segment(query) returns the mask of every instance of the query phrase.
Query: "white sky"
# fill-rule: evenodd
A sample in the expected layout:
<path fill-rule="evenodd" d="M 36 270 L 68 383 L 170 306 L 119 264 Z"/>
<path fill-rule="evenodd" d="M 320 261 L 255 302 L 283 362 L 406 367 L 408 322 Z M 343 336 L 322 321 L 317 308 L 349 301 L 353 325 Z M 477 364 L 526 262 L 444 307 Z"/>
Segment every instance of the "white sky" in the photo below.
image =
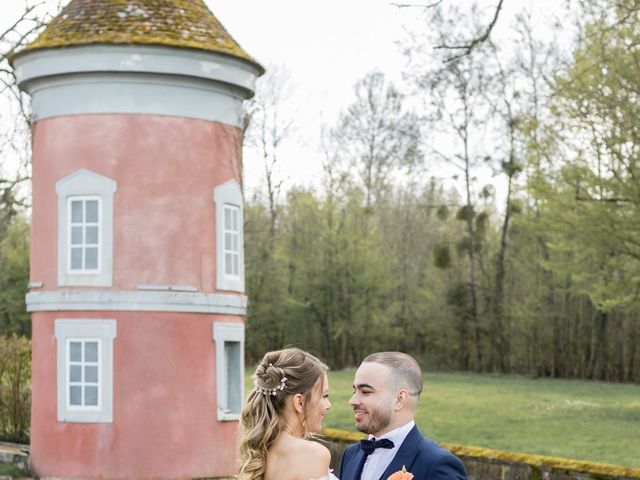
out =
<path fill-rule="evenodd" d="M 380 70 L 392 81 L 401 82 L 404 59 L 397 44 L 405 36 L 404 27 L 419 28 L 424 24 L 419 8 L 399 8 L 392 3 L 430 4 L 430 0 L 205 0 L 212 11 L 231 34 L 249 54 L 265 66 L 271 63 L 285 66 L 290 71 L 294 88 L 290 106 L 295 111 L 293 136 L 279 148 L 280 169 L 276 173 L 277 180 L 285 180 L 285 189 L 293 184 L 317 185 L 321 174 L 321 155 L 318 147 L 321 125 L 334 125 L 340 112 L 346 109 L 354 99 L 353 88 L 355 83 L 372 70 Z M 507 36 L 517 11 L 531 4 L 538 18 L 558 10 L 559 0 L 505 0 L 502 12 L 493 34 Z M 263 163 L 258 155 L 245 148 L 245 180 L 248 191 L 259 187 L 262 181 Z M 492 16 L 498 0 L 477 0 L 486 16 Z M 429 175 L 441 178 L 450 178 L 452 174 L 446 166 L 437 166 L 429 170 Z M 472 0 L 444 0 L 468 8 Z M 504 185 L 496 185 L 498 197 L 502 196 Z M 479 173 L 490 183 L 490 172 Z"/>
<path fill-rule="evenodd" d="M 294 183 L 308 183 L 311 178 L 318 178 L 321 158 L 317 152 L 318 137 L 321 123 L 332 124 L 341 108 L 345 108 L 352 99 L 353 85 L 369 71 L 376 68 L 399 78 L 402 60 L 394 43 L 402 35 L 398 9 L 385 0 L 328 0 L 316 1 L 294 0 L 204 0 L 230 33 L 247 52 L 263 65 L 276 64 L 285 66 L 291 73 L 291 79 L 294 88 L 290 106 L 296 113 L 295 129 L 291 138 L 280 149 L 281 168 L 277 173 L 289 186 Z M 0 31 L 7 27 L 22 11 L 24 0 L 0 0 Z M 248 150 L 245 154 L 245 176 L 248 189 L 255 188 L 261 183 L 262 165 Z M 51 12 L 55 11 L 58 0 L 44 0 Z"/>
<path fill-rule="evenodd" d="M 293 184 L 314 184 L 321 175 L 321 156 L 318 150 L 321 125 L 334 123 L 341 109 L 345 109 L 353 99 L 353 85 L 372 69 L 383 70 L 389 77 L 400 79 L 403 60 L 395 43 L 402 35 L 401 12 L 386 0 L 327 0 L 319 1 L 285 0 L 272 1 L 258 0 L 207 0 L 207 4 L 224 26 L 246 51 L 266 67 L 270 64 L 282 65 L 290 71 L 293 88 L 289 106 L 293 111 L 295 120 L 292 134 L 279 151 L 280 168 L 276 172 L 277 179 L 284 180 L 285 189 Z M 263 164 L 259 156 L 245 148 L 245 180 L 248 191 L 259 187 L 262 180 Z"/>
<path fill-rule="evenodd" d="M 353 85 L 373 69 L 381 70 L 392 80 L 400 80 L 403 66 L 403 59 L 396 44 L 403 36 L 403 25 L 419 15 L 419 9 L 399 9 L 388 0 L 205 0 L 209 7 L 239 44 L 252 56 L 263 65 L 275 64 L 284 66 L 290 73 L 294 89 L 287 109 L 294 112 L 294 129 L 288 141 L 282 144 L 279 154 L 280 169 L 275 174 L 284 184 L 285 189 L 294 184 L 316 184 L 321 172 L 321 156 L 319 152 L 319 135 L 322 124 L 333 125 L 340 111 L 347 108 L 353 99 Z M 261 185 L 263 168 L 260 157 L 245 149 L 245 181 L 249 194 Z M 0 0 L 0 30 L 4 29 L 22 10 L 25 0 Z M 508 9 L 521 7 L 530 0 L 507 0 L 500 23 L 506 28 L 511 16 Z M 535 5 L 547 9 L 552 7 L 558 0 L 536 0 Z M 45 0 L 47 6 L 53 12 L 59 0 Z M 490 10 L 495 7 L 496 0 L 481 0 Z M 469 0 L 447 0 L 463 5 Z"/>

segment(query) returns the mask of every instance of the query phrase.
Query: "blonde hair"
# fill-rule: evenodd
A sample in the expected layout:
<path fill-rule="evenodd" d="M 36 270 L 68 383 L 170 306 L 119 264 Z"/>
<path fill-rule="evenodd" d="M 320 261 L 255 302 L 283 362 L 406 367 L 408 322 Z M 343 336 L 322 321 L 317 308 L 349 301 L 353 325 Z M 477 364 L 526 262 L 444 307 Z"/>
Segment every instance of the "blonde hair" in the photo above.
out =
<path fill-rule="evenodd" d="M 255 387 L 249 394 L 241 413 L 239 450 L 240 458 L 239 480 L 260 480 L 264 476 L 268 451 L 280 432 L 279 416 L 284 409 L 288 397 L 297 394 L 304 395 L 305 414 L 316 383 L 329 368 L 312 354 L 296 348 L 289 348 L 266 353 L 257 367 L 253 378 Z M 283 384 L 282 378 L 287 379 Z"/>

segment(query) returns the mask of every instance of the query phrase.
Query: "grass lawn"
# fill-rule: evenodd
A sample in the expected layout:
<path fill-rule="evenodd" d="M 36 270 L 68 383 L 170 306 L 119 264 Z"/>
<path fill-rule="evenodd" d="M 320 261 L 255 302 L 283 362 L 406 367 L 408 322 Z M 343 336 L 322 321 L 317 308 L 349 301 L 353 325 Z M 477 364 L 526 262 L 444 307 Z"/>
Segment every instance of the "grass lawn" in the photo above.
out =
<path fill-rule="evenodd" d="M 640 468 L 640 386 L 577 381 L 573 380 L 531 379 L 523 377 L 450 373 L 425 373 L 425 388 L 419 404 L 416 421 L 423 434 L 437 441 L 509 451 L 584 460 L 635 468 Z M 329 372 L 331 411 L 325 418 L 324 427 L 354 430 L 352 413 L 347 403 L 351 395 L 354 370 Z M 246 379 L 250 386 L 250 373 Z"/>
<path fill-rule="evenodd" d="M 0 463 L 0 477 L 23 478 L 27 478 L 27 473 L 26 473 L 14 464 L 8 464 Z"/>

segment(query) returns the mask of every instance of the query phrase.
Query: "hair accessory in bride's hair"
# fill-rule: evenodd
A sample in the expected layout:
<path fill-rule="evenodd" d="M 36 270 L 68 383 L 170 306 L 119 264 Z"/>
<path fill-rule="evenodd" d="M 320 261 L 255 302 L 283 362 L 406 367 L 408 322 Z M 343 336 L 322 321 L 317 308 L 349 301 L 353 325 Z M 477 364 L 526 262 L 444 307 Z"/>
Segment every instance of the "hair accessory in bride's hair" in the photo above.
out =
<path fill-rule="evenodd" d="M 278 391 L 283 391 L 286 387 L 286 382 L 288 379 L 284 376 L 283 372 L 283 376 L 280 381 L 280 385 L 279 385 L 272 389 L 263 388 L 259 386 L 256 381 L 255 386 L 256 390 L 260 392 L 264 395 L 271 395 L 275 396 L 276 395 Z M 272 364 L 269 364 L 270 367 L 272 367 Z"/>

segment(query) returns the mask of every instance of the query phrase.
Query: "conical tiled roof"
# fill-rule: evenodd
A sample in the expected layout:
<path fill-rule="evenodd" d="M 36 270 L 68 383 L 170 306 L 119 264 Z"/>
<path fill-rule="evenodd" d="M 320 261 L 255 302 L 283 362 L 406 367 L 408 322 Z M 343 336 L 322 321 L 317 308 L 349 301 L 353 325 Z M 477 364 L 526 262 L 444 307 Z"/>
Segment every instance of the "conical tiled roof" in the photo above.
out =
<path fill-rule="evenodd" d="M 17 55 L 41 49 L 99 44 L 136 44 L 191 48 L 225 54 L 249 61 L 262 69 L 236 42 L 206 6 L 203 0 L 71 0 L 58 16 L 54 18 L 36 40 L 20 51 Z"/>

